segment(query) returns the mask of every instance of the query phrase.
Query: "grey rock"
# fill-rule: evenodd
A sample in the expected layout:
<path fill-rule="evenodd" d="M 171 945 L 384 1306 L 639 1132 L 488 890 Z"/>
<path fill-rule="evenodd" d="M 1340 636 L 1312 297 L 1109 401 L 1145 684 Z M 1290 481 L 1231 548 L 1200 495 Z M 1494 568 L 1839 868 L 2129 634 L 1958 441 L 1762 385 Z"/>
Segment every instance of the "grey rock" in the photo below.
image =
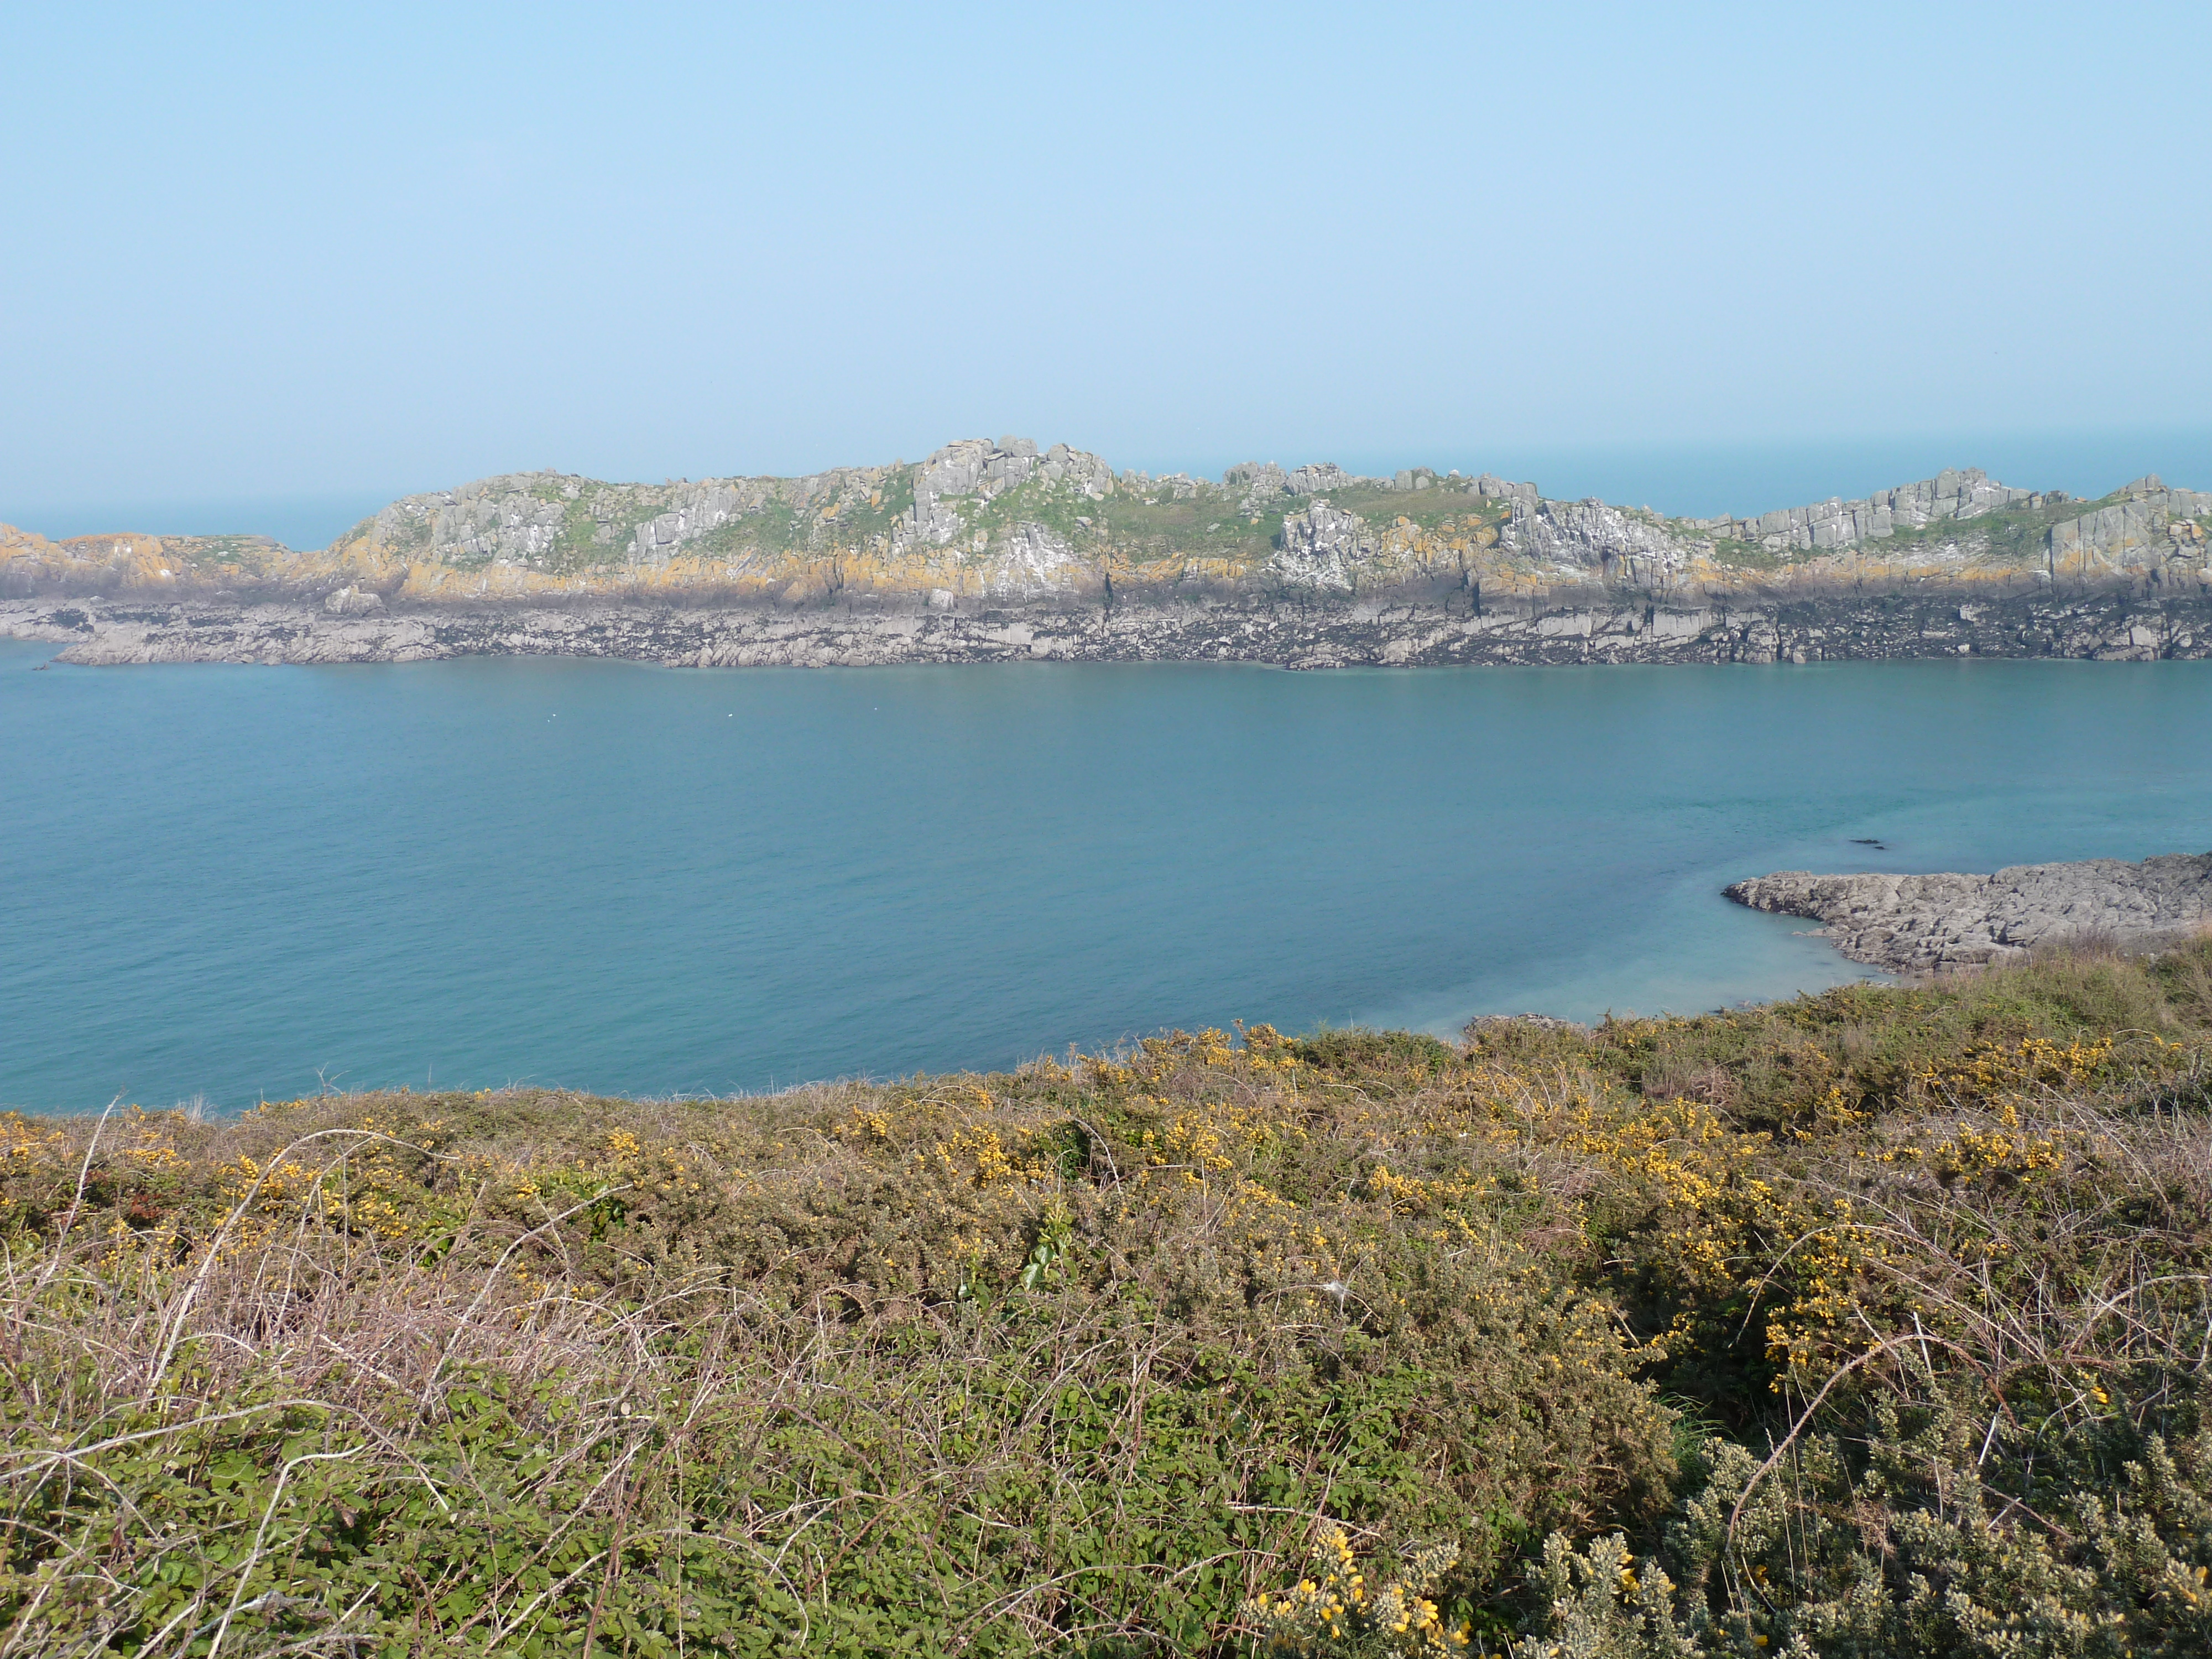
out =
<path fill-rule="evenodd" d="M 1943 520 L 1967 520 L 1999 507 L 2032 503 L 2034 494 L 1993 482 L 1979 469 L 1946 469 L 1935 478 L 1895 487 L 1861 501 L 1832 498 L 1822 503 L 1726 521 L 1693 521 L 1694 526 L 1774 551 L 1827 551 L 1891 536 L 1899 525 L 1919 528 Z"/>
<path fill-rule="evenodd" d="M 923 493 L 918 483 L 913 503 L 894 527 L 893 545 L 895 551 L 914 543 L 926 541 L 938 546 L 948 545 L 960 530 L 962 521 L 957 510 L 945 504 L 938 496 Z"/>
<path fill-rule="evenodd" d="M 894 532 L 894 549 L 919 541 L 947 546 L 959 532 L 963 522 L 957 508 L 946 505 L 946 501 L 976 494 L 990 476 L 993 486 L 983 494 L 994 494 L 1006 483 L 1006 472 L 1003 465 L 996 476 L 990 473 L 994 460 L 1006 459 L 988 441 L 970 438 L 947 444 L 927 457 L 915 475 L 913 503 Z M 1027 465 L 1034 465 L 1034 458 L 1024 458 Z"/>
<path fill-rule="evenodd" d="M 1360 480 L 1332 462 L 1304 465 L 1286 475 L 1287 485 L 1292 493 L 1304 495 L 1316 495 L 1355 485 Z"/>
<path fill-rule="evenodd" d="M 1373 555 L 1375 544 L 1364 520 L 1316 499 L 1302 513 L 1284 517 L 1278 547 L 1268 564 L 1278 579 L 1294 586 L 1349 592 L 1356 585 L 1358 567 Z"/>
<path fill-rule="evenodd" d="M 1971 641 L 1978 654 L 2087 659 L 2212 658 L 2212 594 L 2172 599 L 2153 615 L 2122 592 L 2034 592 L 1986 601 L 1979 618 L 1929 629 L 1928 613 L 1881 594 L 1790 602 L 1756 612 L 1653 604 L 1646 596 L 1557 605 L 1533 597 L 1471 605 L 1465 587 L 1346 592 L 1291 581 L 1279 565 L 1245 592 L 1197 594 L 1173 581 L 1154 587 L 1116 579 L 1109 605 L 1078 563 L 1060 586 L 1031 598 L 936 590 L 918 605 L 911 596 L 786 595 L 781 603 L 680 605 L 650 593 L 577 599 L 387 599 L 381 611 L 340 616 L 313 599 L 156 599 L 146 595 L 0 598 L 0 636 L 51 641 L 66 661 L 88 665 L 198 661 L 270 663 L 398 662 L 480 654 L 611 656 L 681 665 L 973 663 L 1049 656 L 1095 661 L 1228 659 L 1304 669 L 1358 664 L 1504 665 L 1930 659 Z M 1363 529 L 1354 515 L 1315 501 L 1297 520 L 1325 514 L 1307 551 L 1326 582 L 1328 558 L 1353 556 L 1352 579 Z M 1052 550 L 1031 544 L 1029 553 L 1050 563 Z"/>
<path fill-rule="evenodd" d="M 994 453 L 986 463 L 979 492 L 986 500 L 1025 482 L 1036 469 L 1037 462 L 1034 455 Z"/>
<path fill-rule="evenodd" d="M 1022 521 L 1003 539 L 993 590 L 995 593 L 1028 598 L 1073 586 L 1082 567 L 1067 543 L 1043 524 Z"/>
<path fill-rule="evenodd" d="M 2045 551 L 2053 574 L 2063 570 L 2073 577 L 2117 576 L 2164 587 L 2212 585 L 2212 572 L 2206 569 L 2207 532 L 2197 520 L 2212 514 L 2212 494 L 2167 489 L 2156 475 L 2146 475 L 2120 491 L 2121 500 L 2075 519 L 2052 525 L 2045 538 Z"/>
<path fill-rule="evenodd" d="M 1247 515 L 1263 514 L 1291 490 L 1286 472 L 1279 465 L 1269 463 L 1240 463 L 1225 470 L 1223 478 L 1224 489 L 1236 495 L 1237 511 Z"/>
<path fill-rule="evenodd" d="M 981 481 L 994 447 L 984 440 L 962 440 L 945 445 L 925 459 L 915 483 L 917 500 L 925 494 L 933 498 L 963 495 L 973 492 Z"/>
<path fill-rule="evenodd" d="M 1114 475 L 1110 467 L 1097 454 L 1074 450 L 1065 444 L 1056 443 L 1046 453 L 1040 470 L 1048 481 L 1070 483 L 1088 499 L 1102 499 L 1114 489 Z"/>
<path fill-rule="evenodd" d="M 635 530 L 625 553 L 629 563 L 664 567 L 680 548 L 739 516 L 744 499 L 735 487 L 711 484 L 689 487 L 672 509 L 647 520 Z M 516 562 L 530 562 L 534 550 Z"/>
<path fill-rule="evenodd" d="M 1516 493 L 1510 518 L 1500 532 L 1500 545 L 1540 562 L 1594 572 L 1609 581 L 1656 591 L 1671 586 L 1686 563 L 1688 550 L 1662 526 L 1599 501 L 1568 502 L 1536 501 Z"/>
<path fill-rule="evenodd" d="M 382 611 L 385 606 L 380 594 L 349 586 L 332 592 L 325 596 L 322 603 L 325 613 L 336 617 L 370 615 Z"/>
<path fill-rule="evenodd" d="M 2212 917 L 2212 854 L 2156 856 L 2139 864 L 2108 860 L 2008 867 L 1990 875 L 1945 873 L 1919 875 L 1778 873 L 1730 885 L 1726 896 L 1756 909 L 1819 920 L 1837 949 L 1851 959 L 1899 973 L 1920 974 L 2021 959 L 2036 946 L 2073 939 L 2106 939 L 2125 948 L 2152 948 L 2174 943 Z"/>
<path fill-rule="evenodd" d="M 2125 500 L 2051 527 L 2045 542 L 2050 551 L 2062 559 L 2087 555 L 2125 562 L 2127 555 L 2148 550 L 2162 521 L 2152 501 L 2138 498 Z"/>
<path fill-rule="evenodd" d="M 1534 483 L 1513 483 L 1486 473 L 1478 477 L 1474 484 L 1478 496 L 1524 501 L 1533 508 L 1541 498 Z"/>

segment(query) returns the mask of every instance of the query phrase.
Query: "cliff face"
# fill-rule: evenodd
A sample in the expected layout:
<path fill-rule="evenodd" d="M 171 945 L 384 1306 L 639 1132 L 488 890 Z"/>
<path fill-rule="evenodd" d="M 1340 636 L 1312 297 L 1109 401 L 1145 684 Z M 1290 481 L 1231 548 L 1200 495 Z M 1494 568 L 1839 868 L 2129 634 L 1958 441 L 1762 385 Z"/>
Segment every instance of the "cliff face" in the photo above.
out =
<path fill-rule="evenodd" d="M 1674 632 L 1674 645 L 1710 635 L 1718 616 L 1771 618 L 1792 606 L 1942 594 L 1982 605 L 2041 602 L 2045 617 L 2104 594 L 2160 605 L 2168 623 L 2160 644 L 2194 652 L 2200 630 L 2185 622 L 2212 594 L 2206 556 L 2212 497 L 2145 478 L 2095 504 L 2003 486 L 1970 469 L 1880 493 L 1742 519 L 1669 520 L 1648 510 L 1543 498 L 1534 484 L 1409 469 L 1389 478 L 1358 477 L 1331 465 L 1232 466 L 1220 481 L 1115 471 L 1091 453 L 1012 437 L 951 443 L 921 463 L 836 470 L 809 477 L 615 484 L 554 473 L 509 475 L 394 502 L 323 550 L 299 553 L 263 538 L 115 535 L 56 541 L 0 526 L 0 599 L 106 599 L 82 614 L 111 620 L 143 599 L 262 611 L 270 626 L 326 632 L 419 610 L 580 603 L 741 610 L 768 618 L 886 617 L 1024 617 L 1058 635 L 1060 615 L 1096 611 L 1092 633 L 1109 635 L 1131 610 L 1157 610 L 1157 649 L 1183 654 L 1178 614 L 1198 605 L 1370 626 L 1385 611 L 1410 610 L 1452 628 L 1459 617 L 1550 621 L 1533 639 Z M 1808 618 L 1795 640 L 1778 631 L 1722 654 L 1828 654 Z M 1436 647 L 1395 634 L 1401 660 L 1432 658 Z"/>

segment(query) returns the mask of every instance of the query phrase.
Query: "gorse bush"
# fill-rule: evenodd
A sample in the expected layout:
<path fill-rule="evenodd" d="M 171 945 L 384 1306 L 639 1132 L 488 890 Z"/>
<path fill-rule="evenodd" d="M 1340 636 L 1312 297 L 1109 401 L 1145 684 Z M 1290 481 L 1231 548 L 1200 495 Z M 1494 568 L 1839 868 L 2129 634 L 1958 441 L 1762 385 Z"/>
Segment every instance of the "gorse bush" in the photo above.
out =
<path fill-rule="evenodd" d="M 1310 1575 L 1276 1595 L 1263 1592 L 1244 1605 L 1244 1617 L 1261 1632 L 1263 1648 L 1279 1656 L 1364 1652 L 1412 1659 L 1445 1659 L 1469 1644 L 1468 1629 L 1449 1624 L 1430 1596 L 1438 1592 L 1441 1577 L 1458 1562 L 1458 1550 L 1447 1545 L 1415 1552 L 1401 1580 L 1370 1587 L 1348 1538 L 1340 1528 L 1328 1528 L 1315 1548 Z"/>
<path fill-rule="evenodd" d="M 848 1653 L 2176 1654 L 2211 1650 L 2212 1448 L 2200 1409 L 2212 1334 L 2212 1158 L 2204 1048 L 2210 949 L 2147 963 L 2081 955 L 1933 988 L 1856 988 L 1727 1015 L 1574 1028 L 1483 1021 L 1459 1047 L 1400 1034 L 1184 1034 L 1007 1074 L 817 1087 L 763 1098 L 650 1104 L 538 1091 L 318 1097 L 211 1123 L 125 1109 L 95 1121 L 0 1118 L 0 1614 L 3 1654 Z"/>

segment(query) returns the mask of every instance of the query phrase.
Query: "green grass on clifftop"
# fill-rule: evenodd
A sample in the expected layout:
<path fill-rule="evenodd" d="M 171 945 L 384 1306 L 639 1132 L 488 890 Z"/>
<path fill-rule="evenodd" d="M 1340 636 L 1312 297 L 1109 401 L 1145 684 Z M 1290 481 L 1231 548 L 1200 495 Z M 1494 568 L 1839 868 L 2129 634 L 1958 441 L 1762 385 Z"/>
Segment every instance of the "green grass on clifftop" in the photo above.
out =
<path fill-rule="evenodd" d="M 1924 989 L 1858 987 L 1744 1012 L 1582 1029 L 1486 1021 L 1459 1046 L 1407 1034 L 1201 1032 L 1001 1074 L 823 1085 L 763 1098 L 652 1103 L 541 1092 L 322 1097 L 213 1122 L 121 1109 L 101 1121 L 1 1117 L 0 1651 L 13 1654 L 1302 1654 L 2174 1656 L 2212 1652 L 2212 1439 L 2202 1415 L 2212 1342 L 2212 942 L 2151 963 L 2084 953 Z"/>

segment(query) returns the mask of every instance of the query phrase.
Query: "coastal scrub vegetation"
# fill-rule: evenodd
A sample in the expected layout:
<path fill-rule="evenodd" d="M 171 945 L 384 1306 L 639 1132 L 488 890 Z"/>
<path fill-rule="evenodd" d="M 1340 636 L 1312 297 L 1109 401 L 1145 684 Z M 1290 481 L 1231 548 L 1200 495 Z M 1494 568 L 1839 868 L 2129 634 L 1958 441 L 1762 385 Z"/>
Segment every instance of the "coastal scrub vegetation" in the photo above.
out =
<path fill-rule="evenodd" d="M 2212 1652 L 2212 940 L 2152 960 L 2081 951 L 1919 988 L 1864 986 L 1694 1019 L 1479 1022 L 1459 1044 L 1401 1033 L 1181 1033 L 999 1073 L 816 1086 L 760 1098 L 641 1103 L 539 1091 L 317 1097 L 214 1121 L 122 1108 L 82 1121 L 0 1116 L 0 1655 L 1454 1654 L 1608 1659 L 1723 1656 L 2173 1656 Z"/>

